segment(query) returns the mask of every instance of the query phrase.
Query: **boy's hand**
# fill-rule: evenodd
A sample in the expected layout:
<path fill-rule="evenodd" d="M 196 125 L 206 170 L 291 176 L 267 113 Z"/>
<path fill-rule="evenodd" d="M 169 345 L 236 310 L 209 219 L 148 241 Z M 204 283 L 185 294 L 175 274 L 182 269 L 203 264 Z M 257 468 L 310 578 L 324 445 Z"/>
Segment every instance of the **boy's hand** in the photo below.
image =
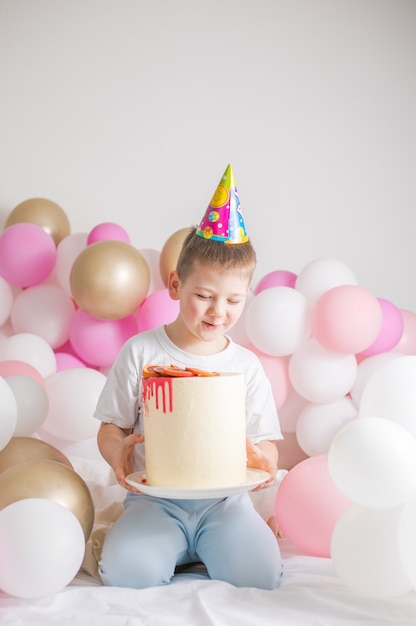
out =
<path fill-rule="evenodd" d="M 126 476 L 133 472 L 133 458 L 136 444 L 144 442 L 144 436 L 137 433 L 133 433 L 123 438 L 119 443 L 117 447 L 113 452 L 112 465 L 115 476 L 119 484 L 126 489 L 135 493 L 141 493 L 138 489 L 126 482 Z"/>
<path fill-rule="evenodd" d="M 253 491 L 257 491 L 271 486 L 274 482 L 277 471 L 277 457 L 278 459 L 277 449 L 274 443 L 270 441 L 263 441 L 258 444 L 254 444 L 250 439 L 246 438 L 247 467 L 266 471 L 270 474 L 270 478 L 266 481 L 254 489 Z"/>

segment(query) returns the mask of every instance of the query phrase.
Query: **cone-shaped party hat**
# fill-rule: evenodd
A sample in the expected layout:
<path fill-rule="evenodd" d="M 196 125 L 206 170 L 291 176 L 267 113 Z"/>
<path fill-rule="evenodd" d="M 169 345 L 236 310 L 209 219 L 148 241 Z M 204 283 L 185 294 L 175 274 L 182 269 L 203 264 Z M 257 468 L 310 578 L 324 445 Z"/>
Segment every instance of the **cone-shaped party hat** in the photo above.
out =
<path fill-rule="evenodd" d="M 201 221 L 197 230 L 197 234 L 202 238 L 215 240 L 229 244 L 240 244 L 248 241 L 248 237 L 246 231 L 238 194 L 231 165 L 228 165 L 219 183 L 207 209 Z"/>

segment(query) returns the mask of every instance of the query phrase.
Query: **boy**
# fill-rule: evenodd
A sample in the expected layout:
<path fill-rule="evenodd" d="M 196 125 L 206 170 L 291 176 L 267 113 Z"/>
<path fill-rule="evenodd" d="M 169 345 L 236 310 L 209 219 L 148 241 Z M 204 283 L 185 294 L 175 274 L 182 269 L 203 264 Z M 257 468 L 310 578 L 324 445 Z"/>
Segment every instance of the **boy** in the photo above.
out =
<path fill-rule="evenodd" d="M 278 455 L 275 440 L 282 437 L 270 385 L 256 355 L 233 342 L 226 334 L 241 317 L 256 262 L 255 252 L 246 235 L 231 167 L 228 166 L 199 227 L 191 229 L 183 244 L 175 270 L 170 273 L 167 286 L 170 296 L 179 302 L 178 318 L 168 325 L 136 335 L 126 343 L 110 372 L 94 413 L 102 422 L 98 434 L 98 445 L 103 456 L 111 466 L 119 483 L 129 491 L 124 504 L 124 512 L 107 534 L 98 568 L 103 584 L 140 588 L 170 583 L 177 567 L 202 561 L 210 578 L 226 581 L 234 585 L 272 589 L 279 585 L 282 567 L 279 548 L 273 532 L 255 510 L 248 493 L 213 499 L 172 500 L 144 495 L 126 482 L 126 475 L 144 469 L 143 409 L 141 402 L 141 379 L 143 366 L 148 363 L 175 364 L 181 367 L 194 367 L 211 371 L 239 371 L 244 373 L 247 390 L 246 399 L 247 466 L 268 471 L 270 478 L 257 489 L 271 486 L 276 475 Z"/>

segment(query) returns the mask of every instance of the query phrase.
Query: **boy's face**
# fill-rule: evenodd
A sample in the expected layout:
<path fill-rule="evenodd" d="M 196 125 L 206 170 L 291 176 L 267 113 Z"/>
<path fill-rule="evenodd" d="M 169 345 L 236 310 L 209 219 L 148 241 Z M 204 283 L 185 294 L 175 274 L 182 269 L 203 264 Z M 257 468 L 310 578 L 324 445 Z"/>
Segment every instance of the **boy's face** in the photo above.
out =
<path fill-rule="evenodd" d="M 185 281 L 181 282 L 176 272 L 172 272 L 168 286 L 171 297 L 180 301 L 180 318 L 189 339 L 212 343 L 211 348 L 218 344 L 218 349 L 223 349 L 223 336 L 238 320 L 243 310 L 250 283 L 250 276 L 237 270 L 220 271 L 210 265 L 196 264 L 194 268 Z"/>

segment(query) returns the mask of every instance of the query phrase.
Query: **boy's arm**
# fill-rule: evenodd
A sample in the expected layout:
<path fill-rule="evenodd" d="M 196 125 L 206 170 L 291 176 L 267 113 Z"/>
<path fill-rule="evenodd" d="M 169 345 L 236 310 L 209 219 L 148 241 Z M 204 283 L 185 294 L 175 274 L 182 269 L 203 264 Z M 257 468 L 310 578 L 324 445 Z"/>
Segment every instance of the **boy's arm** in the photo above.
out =
<path fill-rule="evenodd" d="M 122 429 L 114 424 L 103 422 L 100 426 L 97 436 L 97 441 L 99 449 L 103 457 L 113 469 L 116 478 L 120 485 L 131 491 L 138 492 L 137 489 L 126 483 L 126 476 L 133 471 L 133 457 L 136 444 L 144 442 L 144 437 L 137 433 L 132 433 L 132 429 Z"/>

